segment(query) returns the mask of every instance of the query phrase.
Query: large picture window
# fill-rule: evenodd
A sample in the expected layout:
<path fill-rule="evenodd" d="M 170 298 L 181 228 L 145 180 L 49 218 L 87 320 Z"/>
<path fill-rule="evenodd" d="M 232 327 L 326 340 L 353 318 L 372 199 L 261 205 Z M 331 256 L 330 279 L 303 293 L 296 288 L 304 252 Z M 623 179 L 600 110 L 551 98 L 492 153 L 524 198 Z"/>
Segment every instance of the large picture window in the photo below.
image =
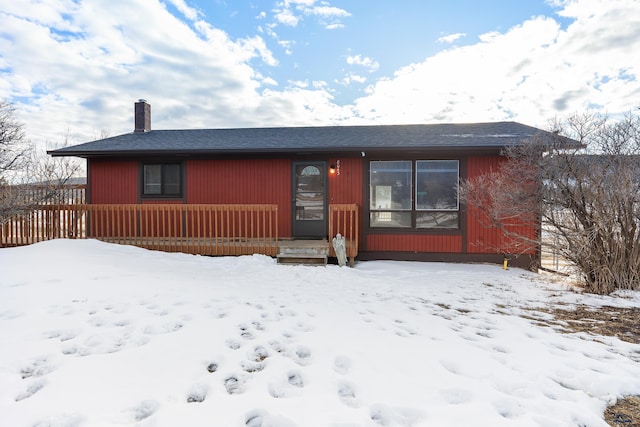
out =
<path fill-rule="evenodd" d="M 459 160 L 416 160 L 414 161 L 370 161 L 370 226 L 376 228 L 402 228 L 431 229 L 436 228 L 455 229 L 459 228 L 459 198 L 458 194 L 459 172 Z"/>
<path fill-rule="evenodd" d="M 143 196 L 177 197 L 181 195 L 182 188 L 181 183 L 181 165 L 178 163 L 161 163 L 157 164 L 143 164 Z"/>

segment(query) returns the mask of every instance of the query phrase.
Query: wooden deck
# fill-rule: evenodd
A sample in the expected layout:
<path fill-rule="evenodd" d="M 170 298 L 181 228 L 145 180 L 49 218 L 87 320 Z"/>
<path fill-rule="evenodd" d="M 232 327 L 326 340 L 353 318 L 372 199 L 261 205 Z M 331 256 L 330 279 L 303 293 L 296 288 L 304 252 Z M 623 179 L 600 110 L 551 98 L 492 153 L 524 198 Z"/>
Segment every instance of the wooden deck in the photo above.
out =
<path fill-rule="evenodd" d="M 48 205 L 40 206 L 25 215 L 11 219 L 0 226 L 0 247 L 21 246 L 58 238 L 91 238 L 110 243 L 131 245 L 153 250 L 217 256 L 226 256 L 260 254 L 276 257 L 285 245 L 316 245 L 318 241 L 306 241 L 283 239 L 278 235 L 278 205 L 182 205 L 170 204 L 96 205 L 74 204 L 70 205 Z M 330 205 L 329 233 L 342 233 L 346 238 L 347 256 L 354 260 L 358 250 L 358 205 Z M 328 256 L 336 256 L 331 246 L 326 239 L 323 247 Z"/>

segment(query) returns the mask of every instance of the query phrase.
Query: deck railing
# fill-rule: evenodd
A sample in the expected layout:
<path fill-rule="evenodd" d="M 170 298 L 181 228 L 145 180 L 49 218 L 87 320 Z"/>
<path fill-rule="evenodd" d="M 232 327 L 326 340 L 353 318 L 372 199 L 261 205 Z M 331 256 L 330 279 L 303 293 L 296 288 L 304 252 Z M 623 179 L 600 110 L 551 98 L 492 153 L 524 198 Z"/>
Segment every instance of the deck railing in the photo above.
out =
<path fill-rule="evenodd" d="M 350 259 L 352 264 L 358 253 L 359 233 L 359 217 L 358 213 L 359 209 L 357 204 L 331 204 L 329 207 L 329 238 L 331 239 L 339 233 L 345 238 L 346 254 Z M 330 245 L 330 256 L 335 257 L 335 252 L 332 245 Z"/>
<path fill-rule="evenodd" d="M 108 242 L 133 245 L 149 249 L 207 255 L 237 255 L 260 254 L 275 256 L 278 252 L 278 205 L 264 204 L 239 205 L 179 204 L 109 204 L 97 205 L 77 204 L 40 205 L 25 214 L 14 217 L 0 226 L 0 247 L 20 246 L 57 238 L 93 238 Z M 359 209 L 357 204 L 331 204 L 329 208 L 329 240 L 339 233 L 345 237 L 347 257 L 353 262 L 357 255 L 360 236 L 359 225 Z M 330 245 L 330 256 L 335 257 L 334 248 Z"/>
<path fill-rule="evenodd" d="M 150 249 L 172 252 L 181 252 L 208 255 L 238 255 L 253 254 L 278 255 L 278 205 L 214 205 L 142 204 L 114 205 L 76 205 L 43 205 L 25 214 L 11 219 L 0 227 L 0 247 L 24 245 L 57 238 L 95 238 L 103 241 L 133 245 Z"/>

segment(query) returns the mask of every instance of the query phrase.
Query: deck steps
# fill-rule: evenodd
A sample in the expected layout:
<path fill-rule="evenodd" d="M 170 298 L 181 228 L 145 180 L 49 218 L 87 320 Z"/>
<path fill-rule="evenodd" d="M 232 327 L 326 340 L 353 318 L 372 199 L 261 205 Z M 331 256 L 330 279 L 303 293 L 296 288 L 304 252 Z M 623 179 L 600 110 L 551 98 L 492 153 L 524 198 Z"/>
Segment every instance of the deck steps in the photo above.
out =
<path fill-rule="evenodd" d="M 277 263 L 289 265 L 326 265 L 329 252 L 329 244 L 327 240 L 287 240 L 279 242 L 279 252 L 277 256 Z"/>

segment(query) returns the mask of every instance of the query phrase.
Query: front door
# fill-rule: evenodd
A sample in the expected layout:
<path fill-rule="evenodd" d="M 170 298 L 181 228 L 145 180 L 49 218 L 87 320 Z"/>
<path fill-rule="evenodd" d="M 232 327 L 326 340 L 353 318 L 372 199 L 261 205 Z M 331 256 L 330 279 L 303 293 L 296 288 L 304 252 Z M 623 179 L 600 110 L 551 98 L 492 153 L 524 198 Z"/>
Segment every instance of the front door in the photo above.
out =
<path fill-rule="evenodd" d="M 292 214 L 293 220 L 293 237 L 298 238 L 322 238 L 327 236 L 327 196 L 326 191 L 327 187 L 326 162 L 293 162 L 292 179 L 293 186 L 292 190 L 293 210 Z"/>

